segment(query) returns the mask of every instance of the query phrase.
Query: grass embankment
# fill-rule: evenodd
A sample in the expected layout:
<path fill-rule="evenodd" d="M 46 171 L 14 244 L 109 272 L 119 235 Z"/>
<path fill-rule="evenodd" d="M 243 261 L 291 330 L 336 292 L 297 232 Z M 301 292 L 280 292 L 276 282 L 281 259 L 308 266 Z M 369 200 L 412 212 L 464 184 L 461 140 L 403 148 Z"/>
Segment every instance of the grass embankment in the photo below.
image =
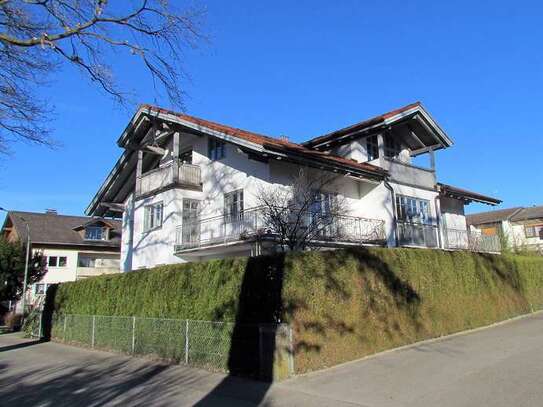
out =
<path fill-rule="evenodd" d="M 286 256 L 230 259 L 163 267 L 113 276 L 105 276 L 61 285 L 52 299 L 56 314 L 78 314 L 115 315 L 233 321 L 239 324 L 259 322 L 288 322 L 294 327 L 295 351 L 295 368 L 297 373 L 314 370 L 417 341 L 490 324 L 543 307 L 543 257 L 502 256 L 432 250 L 373 248 L 290 254 Z M 231 349 L 232 359 L 243 357 L 243 349 Z"/>

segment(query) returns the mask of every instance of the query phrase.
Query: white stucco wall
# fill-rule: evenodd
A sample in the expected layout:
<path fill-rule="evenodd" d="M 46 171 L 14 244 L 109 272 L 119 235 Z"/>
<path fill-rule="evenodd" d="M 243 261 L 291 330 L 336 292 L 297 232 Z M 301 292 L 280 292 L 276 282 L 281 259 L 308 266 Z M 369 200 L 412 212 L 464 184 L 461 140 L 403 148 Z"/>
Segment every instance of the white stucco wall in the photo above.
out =
<path fill-rule="evenodd" d="M 277 160 L 271 160 L 267 163 L 250 159 L 234 145 L 226 144 L 225 158 L 211 162 L 207 157 L 207 137 L 182 134 L 180 140 L 180 152 L 192 147 L 192 163 L 200 166 L 202 177 L 202 191 L 176 188 L 168 190 L 147 198 L 133 200 L 129 197 L 125 203 L 126 212 L 123 216 L 123 240 L 121 257 L 124 271 L 164 264 L 169 264 L 187 261 L 174 255 L 174 246 L 176 242 L 176 229 L 182 224 L 182 205 L 184 197 L 200 201 L 200 219 L 223 215 L 224 205 L 224 194 L 241 189 L 244 193 L 244 208 L 248 209 L 257 206 L 257 197 L 260 189 L 279 185 L 288 185 L 300 169 L 296 165 Z M 349 207 L 351 216 L 384 220 L 389 245 L 396 244 L 393 232 L 394 214 L 391 193 L 383 183 L 372 183 L 339 176 L 333 186 L 334 191 L 344 196 Z M 432 219 L 436 219 L 435 191 L 392 183 L 394 193 L 429 200 Z M 144 232 L 144 206 L 159 202 L 163 202 L 163 224 L 159 229 Z M 354 158 L 354 153 L 361 162 L 365 153 L 365 140 L 360 143 L 354 142 L 349 153 L 343 156 Z M 456 219 L 454 214 L 450 221 L 460 222 L 460 218 Z M 133 234 L 130 233 L 131 221 L 133 219 Z M 191 262 L 198 258 L 190 257 Z"/>

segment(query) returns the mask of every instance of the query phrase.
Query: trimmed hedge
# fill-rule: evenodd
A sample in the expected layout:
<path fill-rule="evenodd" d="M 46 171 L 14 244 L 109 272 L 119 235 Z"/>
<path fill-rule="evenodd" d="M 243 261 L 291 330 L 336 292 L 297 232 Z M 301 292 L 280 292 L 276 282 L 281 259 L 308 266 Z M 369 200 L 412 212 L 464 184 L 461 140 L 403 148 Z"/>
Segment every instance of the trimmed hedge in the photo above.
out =
<path fill-rule="evenodd" d="M 299 373 L 330 366 L 390 348 L 467 329 L 485 325 L 543 307 L 543 257 L 505 256 L 418 249 L 357 248 L 345 250 L 300 253 L 252 258 L 239 258 L 166 266 L 119 275 L 108 275 L 60 285 L 51 300 L 56 314 L 114 315 L 231 321 L 238 323 L 287 322 L 293 326 L 295 338 L 295 371 Z M 231 349 L 231 360 L 244 359 L 244 349 Z"/>

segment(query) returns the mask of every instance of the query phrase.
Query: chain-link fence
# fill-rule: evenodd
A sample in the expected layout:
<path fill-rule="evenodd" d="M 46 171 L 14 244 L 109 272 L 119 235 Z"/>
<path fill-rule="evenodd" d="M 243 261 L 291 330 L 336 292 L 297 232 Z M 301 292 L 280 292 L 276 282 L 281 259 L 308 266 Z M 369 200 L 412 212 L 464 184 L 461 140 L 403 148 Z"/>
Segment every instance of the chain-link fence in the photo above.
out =
<path fill-rule="evenodd" d="M 287 324 L 239 324 L 228 322 L 222 322 L 153 318 L 67 314 L 56 316 L 51 325 L 51 337 L 57 341 L 99 349 L 138 355 L 146 355 L 215 371 L 232 372 L 268 379 L 281 379 L 294 375 L 292 330 Z"/>

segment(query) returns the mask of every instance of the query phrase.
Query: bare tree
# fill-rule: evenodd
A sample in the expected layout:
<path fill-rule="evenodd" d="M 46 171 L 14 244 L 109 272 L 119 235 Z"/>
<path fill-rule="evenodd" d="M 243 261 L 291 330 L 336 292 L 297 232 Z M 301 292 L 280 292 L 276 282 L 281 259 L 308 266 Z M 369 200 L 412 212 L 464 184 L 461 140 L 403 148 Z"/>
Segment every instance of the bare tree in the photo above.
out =
<path fill-rule="evenodd" d="M 35 89 L 46 82 L 51 72 L 64 64 L 75 66 L 89 79 L 117 102 L 124 104 L 131 103 L 130 94 L 119 86 L 113 67 L 116 59 L 114 55 L 125 52 L 136 57 L 151 75 L 155 93 L 164 91 L 172 104 L 182 109 L 183 93 L 180 80 L 185 75 L 182 66 L 184 49 L 195 46 L 202 37 L 199 29 L 203 12 L 199 9 L 178 10 L 167 0 L 129 0 L 115 3 L 104 0 L 0 0 L 0 150 L 6 151 L 9 141 L 22 140 L 43 144 L 51 144 L 47 122 L 51 111 L 45 100 L 36 96 Z"/>
<path fill-rule="evenodd" d="M 348 208 L 344 198 L 336 193 L 334 189 L 334 182 L 338 176 L 326 172 L 312 173 L 307 169 L 302 168 L 292 179 L 288 186 L 276 186 L 268 188 L 261 188 L 257 195 L 257 202 L 261 209 L 263 220 L 269 232 L 277 237 L 280 247 L 295 251 L 316 247 L 314 243 L 320 240 L 327 240 L 337 236 L 337 227 L 348 212 Z"/>

